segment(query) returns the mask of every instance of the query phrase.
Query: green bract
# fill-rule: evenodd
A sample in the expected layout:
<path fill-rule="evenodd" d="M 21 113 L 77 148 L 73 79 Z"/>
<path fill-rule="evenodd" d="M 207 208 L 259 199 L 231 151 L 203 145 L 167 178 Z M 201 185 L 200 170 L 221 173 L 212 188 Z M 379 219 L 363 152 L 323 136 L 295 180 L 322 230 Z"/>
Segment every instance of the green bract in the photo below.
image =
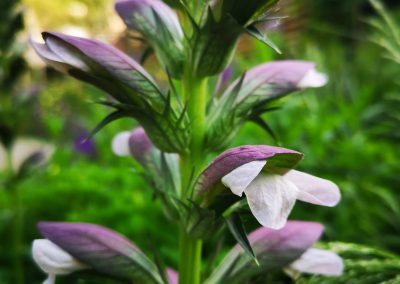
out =
<path fill-rule="evenodd" d="M 247 33 L 267 43 L 268 43 L 262 32 L 257 29 L 256 24 L 268 20 L 267 12 L 278 0 L 273 0 L 265 1 L 255 0 L 243 2 L 238 0 L 233 1 L 227 0 L 216 0 L 203 11 L 204 17 L 199 25 L 194 24 L 194 31 L 191 42 L 193 50 L 191 58 L 195 73 L 199 76 L 209 76 L 217 74 L 223 70 L 232 59 L 239 38 L 243 33 Z"/>

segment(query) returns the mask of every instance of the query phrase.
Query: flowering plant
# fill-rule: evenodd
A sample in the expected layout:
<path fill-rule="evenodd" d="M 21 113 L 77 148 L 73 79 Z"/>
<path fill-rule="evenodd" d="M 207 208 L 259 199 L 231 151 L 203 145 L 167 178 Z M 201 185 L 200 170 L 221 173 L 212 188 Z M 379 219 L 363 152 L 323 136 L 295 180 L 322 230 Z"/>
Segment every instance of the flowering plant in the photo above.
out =
<path fill-rule="evenodd" d="M 317 72 L 313 63 L 291 60 L 271 62 L 254 67 L 229 84 L 224 71 L 231 61 L 240 36 L 246 33 L 275 48 L 265 34 L 273 21 L 277 0 L 252 0 L 245 3 L 239 0 L 193 1 L 169 0 L 178 13 L 160 0 L 118 0 L 115 5 L 118 13 L 129 28 L 139 33 L 151 47 L 169 79 L 169 89 L 166 93 L 140 64 L 114 47 L 99 41 L 51 32 L 43 32 L 44 43 L 31 42 L 39 56 L 52 67 L 77 79 L 94 85 L 110 95 L 112 99 L 100 101 L 114 110 L 92 131 L 92 135 L 110 122 L 125 117 L 134 118 L 142 127 L 130 132 L 119 133 L 113 140 L 112 147 L 117 155 L 132 155 L 144 170 L 145 176 L 161 201 L 169 218 L 179 223 L 179 274 L 151 259 L 132 243 L 117 233 L 93 224 L 39 222 L 39 229 L 46 240 L 36 240 L 33 245 L 33 258 L 49 276 L 47 283 L 53 283 L 56 274 L 66 274 L 78 271 L 87 271 L 137 283 L 246 283 L 256 276 L 278 269 L 292 271 L 338 275 L 342 270 L 341 259 L 332 253 L 309 249 L 322 233 L 322 226 L 318 223 L 286 221 L 296 199 L 318 205 L 335 206 L 341 197 L 337 186 L 331 182 L 293 169 L 303 156 L 300 152 L 283 148 L 263 145 L 248 145 L 226 150 L 243 123 L 252 120 L 264 125 L 261 115 L 270 109 L 270 103 L 297 90 L 323 86 L 327 80 L 325 75 Z M 239 243 L 209 275 L 202 274 L 202 244 L 227 227 Z M 247 236 L 238 209 L 247 206 L 263 227 Z M 222 72 L 217 88 L 210 84 L 209 78 Z M 207 166 L 207 156 L 224 151 Z"/>

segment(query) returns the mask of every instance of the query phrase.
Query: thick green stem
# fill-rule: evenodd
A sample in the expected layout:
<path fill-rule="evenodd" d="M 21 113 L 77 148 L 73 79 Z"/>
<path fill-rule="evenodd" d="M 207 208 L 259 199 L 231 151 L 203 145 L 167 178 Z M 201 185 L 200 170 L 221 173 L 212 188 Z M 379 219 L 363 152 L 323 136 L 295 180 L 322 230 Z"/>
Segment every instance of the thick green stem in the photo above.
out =
<path fill-rule="evenodd" d="M 207 80 L 193 77 L 187 72 L 183 79 L 183 96 L 188 105 L 187 110 L 191 125 L 192 132 L 191 137 L 191 141 L 188 153 L 180 155 L 180 160 L 181 182 L 182 186 L 180 196 L 182 201 L 188 204 L 191 197 L 192 189 L 190 185 L 191 179 L 196 177 L 204 164 L 203 142 L 204 142 L 206 108 L 207 92 Z M 181 220 L 180 231 L 180 249 L 179 272 L 179 284 L 200 284 L 201 268 L 202 241 L 192 237 L 187 233 L 185 220 Z"/>

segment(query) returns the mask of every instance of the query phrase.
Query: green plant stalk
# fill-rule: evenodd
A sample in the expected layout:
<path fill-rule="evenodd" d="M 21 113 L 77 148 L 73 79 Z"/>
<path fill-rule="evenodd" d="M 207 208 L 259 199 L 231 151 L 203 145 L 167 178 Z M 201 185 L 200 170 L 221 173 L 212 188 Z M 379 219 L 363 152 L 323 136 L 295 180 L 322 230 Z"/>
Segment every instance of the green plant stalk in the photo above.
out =
<path fill-rule="evenodd" d="M 207 94 L 207 79 L 192 77 L 188 71 L 184 76 L 182 84 L 182 88 L 183 95 L 188 106 L 187 110 L 191 123 L 192 130 L 190 147 L 187 154 L 181 154 L 180 159 L 181 182 L 182 186 L 180 195 L 180 199 L 188 205 L 191 198 L 192 190 L 191 183 L 193 178 L 197 176 L 205 161 L 205 156 L 203 152 L 203 144 L 205 129 L 205 117 Z M 201 268 L 202 240 L 191 238 L 187 233 L 185 220 L 181 220 L 180 229 L 180 247 L 179 270 L 179 284 L 200 284 Z"/>

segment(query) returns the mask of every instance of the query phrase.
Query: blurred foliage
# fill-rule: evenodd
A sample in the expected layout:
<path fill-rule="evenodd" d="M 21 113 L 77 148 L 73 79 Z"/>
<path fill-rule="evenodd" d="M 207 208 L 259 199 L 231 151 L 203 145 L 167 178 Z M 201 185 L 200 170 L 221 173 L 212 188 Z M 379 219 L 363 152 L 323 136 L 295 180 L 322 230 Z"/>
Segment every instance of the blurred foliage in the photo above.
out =
<path fill-rule="evenodd" d="M 247 144 L 275 144 L 305 152 L 305 159 L 299 164 L 299 169 L 337 182 L 342 190 L 343 200 L 336 208 L 311 207 L 300 202 L 291 215 L 293 219 L 318 220 L 326 225 L 325 239 L 368 244 L 400 254 L 400 202 L 399 197 L 400 171 L 398 139 L 399 135 L 399 66 L 391 49 L 375 43 L 395 40 L 394 33 L 399 29 L 389 30 L 385 14 L 377 14 L 367 1 L 302 0 L 287 2 L 283 12 L 288 13 L 289 19 L 283 22 L 282 35 L 271 35 L 283 52 L 281 57 L 256 41 L 246 38 L 240 42 L 238 60 L 233 64 L 236 74 L 263 61 L 286 58 L 306 59 L 316 61 L 319 70 L 328 73 L 331 82 L 325 87 L 314 91 L 300 92 L 280 103 L 280 109 L 263 116 L 276 134 L 277 141 L 258 127 L 249 123 L 242 130 L 234 145 Z M 90 130 L 109 110 L 91 103 L 101 96 L 97 89 L 57 75 L 52 71 L 36 71 L 33 78 L 39 85 L 46 84 L 38 99 L 39 108 L 34 117 L 21 116 L 27 129 L 47 137 L 59 148 L 47 170 L 23 182 L 20 186 L 25 217 L 24 236 L 24 265 L 30 283 L 40 283 L 45 277 L 30 259 L 30 242 L 39 236 L 35 227 L 38 220 L 82 221 L 103 224 L 126 235 L 151 256 L 151 242 L 168 265 L 176 268 L 177 260 L 176 226 L 165 220 L 158 202 L 153 199 L 152 192 L 138 176 L 138 170 L 129 158 L 117 158 L 111 153 L 110 142 L 115 133 L 134 127 L 134 123 L 129 120 L 118 121 L 108 126 L 93 138 L 97 154 L 91 157 L 75 150 L 74 143 L 79 133 Z M 67 22 L 90 28 L 91 33 L 102 33 L 109 22 L 104 11 L 112 7 L 112 1 L 50 1 L 24 0 L 40 18 L 42 27 L 56 30 Z M 21 54 L 24 44 L 11 47 L 17 33 L 7 34 L 3 28 L 14 19 L 21 18 L 15 1 L 1 0 L 0 4 L 0 69 L 9 72 L 0 74 L 1 91 L 15 87 L 19 68 L 5 68 L 1 66 L 22 66 L 11 61 L 23 60 Z M 10 197 L 0 187 L 0 283 L 10 283 L 10 256 L 8 237 L 12 219 Z M 365 250 L 353 245 L 350 250 L 359 254 L 353 256 L 341 250 L 349 268 L 364 272 L 370 268 L 381 276 L 381 271 L 393 271 L 394 261 L 381 266 L 375 252 L 368 253 L 376 260 L 359 256 Z M 71 3 L 87 4 L 87 17 L 81 18 L 69 15 L 68 10 Z M 398 26 L 397 16 L 400 12 L 398 1 L 385 1 L 390 8 L 390 16 Z M 320 277 L 300 278 L 299 283 L 325 283 Z M 70 278 L 60 279 L 60 283 L 78 283 Z M 211 246 L 206 245 L 205 256 L 212 255 Z M 350 248 L 346 245 L 332 244 L 331 248 Z M 15 20 L 17 30 L 23 27 Z M 90 283 L 104 283 L 92 279 Z M 290 280 L 283 278 L 281 284 Z M 1 117 L 0 124 L 7 120 Z M 256 226 L 255 222 L 246 229 Z M 235 241 L 228 239 L 229 245 Z"/>
<path fill-rule="evenodd" d="M 15 123 L 19 124 L 26 119 L 21 111 L 17 112 L 15 106 L 19 104 L 23 105 L 29 99 L 20 94 L 17 97 L 17 94 L 23 92 L 17 85 L 26 69 L 27 65 L 23 57 L 23 53 L 25 48 L 23 44 L 16 39 L 24 26 L 23 19 L 23 15 L 19 5 L 19 1 L 6 0 L 0 2 L 0 142 L 7 147 L 11 142 L 14 136 L 19 127 Z"/>
<path fill-rule="evenodd" d="M 122 21 L 119 19 L 114 11 L 114 2 L 109 0 L 54 0 L 50 1 L 32 0 L 22 0 L 27 7 L 28 23 L 35 25 L 30 28 L 37 32 L 45 30 L 61 31 L 67 33 L 77 33 L 74 35 L 88 35 L 105 36 L 115 39 L 115 32 L 122 30 Z"/>

